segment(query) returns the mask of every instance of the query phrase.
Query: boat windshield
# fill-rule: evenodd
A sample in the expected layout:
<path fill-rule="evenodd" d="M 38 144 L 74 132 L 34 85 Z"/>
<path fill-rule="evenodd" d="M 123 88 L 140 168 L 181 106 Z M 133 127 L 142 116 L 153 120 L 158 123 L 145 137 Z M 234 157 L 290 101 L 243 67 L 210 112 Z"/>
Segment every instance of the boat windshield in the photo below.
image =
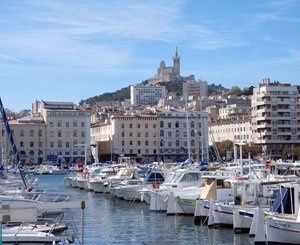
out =
<path fill-rule="evenodd" d="M 188 172 L 190 173 L 185 173 L 183 177 L 180 180 L 180 182 L 192 182 L 199 181 L 200 177 L 201 177 L 200 174 L 201 173 L 193 172 Z"/>
<path fill-rule="evenodd" d="M 175 183 L 180 181 L 180 180 L 184 174 L 185 173 L 180 172 L 176 172 L 178 173 L 175 173 L 174 177 L 172 178 L 170 182 L 174 182 Z"/>
<path fill-rule="evenodd" d="M 131 175 L 134 171 L 133 169 L 125 169 L 122 173 L 121 175 L 123 176 L 127 176 Z"/>

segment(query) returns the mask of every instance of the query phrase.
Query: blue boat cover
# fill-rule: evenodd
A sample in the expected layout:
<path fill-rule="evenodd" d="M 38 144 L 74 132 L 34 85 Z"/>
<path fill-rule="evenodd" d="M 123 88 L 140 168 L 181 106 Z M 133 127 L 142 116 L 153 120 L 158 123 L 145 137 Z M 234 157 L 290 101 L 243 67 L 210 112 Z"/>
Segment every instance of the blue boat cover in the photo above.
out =
<path fill-rule="evenodd" d="M 295 210 L 294 205 L 294 188 L 286 188 L 282 186 L 281 186 L 279 190 L 277 190 L 275 195 L 275 199 L 272 205 L 270 210 L 273 212 L 282 213 L 282 211 L 286 214 L 292 214 L 292 210 Z M 280 190 L 281 188 L 281 192 Z"/>

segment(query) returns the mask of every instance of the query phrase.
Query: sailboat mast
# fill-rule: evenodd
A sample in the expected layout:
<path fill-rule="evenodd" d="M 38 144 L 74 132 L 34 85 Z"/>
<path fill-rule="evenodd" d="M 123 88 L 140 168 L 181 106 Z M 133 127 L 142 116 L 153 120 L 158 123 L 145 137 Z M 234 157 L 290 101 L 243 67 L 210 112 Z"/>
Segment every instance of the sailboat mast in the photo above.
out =
<path fill-rule="evenodd" d="M 185 94 L 185 98 L 186 102 L 185 100 L 186 104 L 185 102 L 186 119 L 187 137 L 187 141 L 188 153 L 188 157 L 189 161 L 191 159 L 190 150 L 190 136 L 189 123 L 188 114 L 188 110 L 187 106 L 188 102 L 187 94 Z"/>

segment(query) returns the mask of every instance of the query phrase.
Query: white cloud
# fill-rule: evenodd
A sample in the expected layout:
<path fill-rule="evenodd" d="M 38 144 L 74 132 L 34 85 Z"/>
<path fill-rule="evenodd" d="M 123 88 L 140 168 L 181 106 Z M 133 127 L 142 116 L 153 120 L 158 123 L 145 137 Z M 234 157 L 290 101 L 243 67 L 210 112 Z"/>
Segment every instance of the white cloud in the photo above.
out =
<path fill-rule="evenodd" d="M 27 1 L 22 4 L 11 4 L 9 9 L 12 15 L 8 15 L 4 21 L 17 21 L 23 28 L 5 30 L 0 33 L 0 48 L 11 51 L 12 55 L 16 54 L 25 60 L 30 60 L 34 63 L 51 65 L 74 66 L 93 69 L 113 69 L 132 61 L 132 48 L 130 42 L 147 40 L 164 42 L 174 46 L 181 41 L 197 49 L 214 49 L 244 45 L 245 42 L 238 33 L 220 28 L 215 29 L 211 23 L 204 20 L 199 24 L 191 24 L 185 17 L 181 8 L 183 1 L 147 2 L 126 1 L 108 2 L 98 1 L 81 3 L 57 1 Z"/>
<path fill-rule="evenodd" d="M 1 54 L 0 55 L 0 61 L 2 59 L 16 62 L 21 63 L 25 63 L 20 59 L 12 56 Z"/>

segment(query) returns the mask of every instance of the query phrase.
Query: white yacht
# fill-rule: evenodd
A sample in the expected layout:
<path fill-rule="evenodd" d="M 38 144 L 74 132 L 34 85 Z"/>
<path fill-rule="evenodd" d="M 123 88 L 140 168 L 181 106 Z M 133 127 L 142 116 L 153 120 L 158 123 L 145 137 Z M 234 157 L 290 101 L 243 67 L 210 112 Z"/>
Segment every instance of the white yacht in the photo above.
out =
<path fill-rule="evenodd" d="M 175 171 L 175 173 L 169 181 L 166 180 L 162 185 L 160 185 L 158 189 L 150 189 L 149 192 L 151 197 L 150 202 L 150 211 L 167 211 L 168 206 L 169 194 L 176 191 L 180 192 L 180 190 L 184 189 L 188 190 L 188 188 L 197 188 L 201 187 L 203 183 L 203 179 L 201 177 L 203 173 L 196 169 L 180 169 Z"/>

